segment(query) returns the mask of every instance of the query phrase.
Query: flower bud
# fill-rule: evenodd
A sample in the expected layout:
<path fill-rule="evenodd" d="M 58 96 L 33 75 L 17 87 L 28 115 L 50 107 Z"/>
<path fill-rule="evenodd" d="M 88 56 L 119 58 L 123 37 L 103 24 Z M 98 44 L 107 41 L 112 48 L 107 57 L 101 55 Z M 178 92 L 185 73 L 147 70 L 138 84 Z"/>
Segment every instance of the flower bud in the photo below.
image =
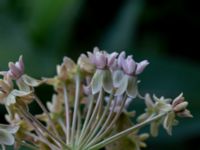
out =
<path fill-rule="evenodd" d="M 183 102 L 179 104 L 174 107 L 173 109 L 175 112 L 179 112 L 185 109 L 186 109 L 187 105 L 188 107 L 188 102 Z"/>

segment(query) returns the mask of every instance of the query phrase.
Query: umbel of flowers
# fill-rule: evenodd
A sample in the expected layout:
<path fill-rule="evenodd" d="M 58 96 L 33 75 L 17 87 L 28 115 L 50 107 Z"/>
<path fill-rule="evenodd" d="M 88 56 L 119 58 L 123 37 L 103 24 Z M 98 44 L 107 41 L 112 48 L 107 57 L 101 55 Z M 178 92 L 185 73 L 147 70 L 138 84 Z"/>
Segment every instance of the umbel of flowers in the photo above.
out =
<path fill-rule="evenodd" d="M 139 94 L 138 87 L 138 75 L 142 73 L 149 63 L 146 59 L 138 63 L 133 59 L 132 55 L 126 56 L 125 52 L 118 53 L 114 52 L 110 54 L 105 51 L 100 51 L 96 46 L 93 51 L 86 54 L 82 54 L 78 59 L 77 64 L 68 57 L 64 57 L 62 64 L 57 66 L 57 75 L 51 78 L 43 78 L 40 80 L 35 79 L 25 74 L 22 55 L 16 63 L 10 62 L 8 71 L 1 71 L 2 78 L 0 80 L 0 103 L 5 106 L 7 113 L 5 117 L 7 124 L 0 124 L 0 142 L 2 149 L 6 149 L 6 145 L 12 145 L 16 150 L 25 145 L 26 149 L 57 150 L 97 150 L 103 148 L 107 150 L 121 150 L 125 148 L 127 150 L 139 150 L 143 147 L 146 147 L 145 140 L 149 137 L 149 133 L 139 133 L 140 129 L 150 123 L 150 135 L 157 136 L 160 126 L 164 127 L 168 134 L 172 134 L 172 127 L 177 124 L 177 117 L 193 117 L 188 109 L 187 111 L 188 102 L 184 100 L 183 94 L 180 94 L 177 98 L 169 99 L 153 96 L 153 98 L 147 93 L 144 97 Z M 36 94 L 34 88 L 43 84 L 47 84 L 53 86 L 54 90 L 52 94 L 52 100 L 45 105 Z M 127 111 L 129 104 L 137 97 L 147 105 L 143 114 L 137 115 L 135 111 Z M 34 100 L 44 113 L 33 115 L 29 110 L 29 106 Z M 136 121 L 131 121 L 134 117 Z"/>

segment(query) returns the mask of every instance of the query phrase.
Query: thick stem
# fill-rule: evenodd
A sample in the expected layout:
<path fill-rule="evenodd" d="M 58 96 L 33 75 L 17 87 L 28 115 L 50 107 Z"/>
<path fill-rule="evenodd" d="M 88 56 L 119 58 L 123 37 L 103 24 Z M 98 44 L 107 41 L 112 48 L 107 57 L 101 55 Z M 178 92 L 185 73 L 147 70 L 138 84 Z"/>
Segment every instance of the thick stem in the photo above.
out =
<path fill-rule="evenodd" d="M 93 146 L 87 149 L 88 150 L 94 150 L 99 149 L 105 146 L 110 143 L 112 143 L 112 142 L 117 140 L 123 137 L 124 136 L 125 136 L 144 126 L 152 122 L 153 121 L 157 120 L 157 119 L 161 118 L 167 114 L 169 113 L 167 112 L 165 113 L 163 113 L 150 118 L 141 123 L 137 124 L 132 127 L 127 129 L 112 136 L 108 138 Z"/>

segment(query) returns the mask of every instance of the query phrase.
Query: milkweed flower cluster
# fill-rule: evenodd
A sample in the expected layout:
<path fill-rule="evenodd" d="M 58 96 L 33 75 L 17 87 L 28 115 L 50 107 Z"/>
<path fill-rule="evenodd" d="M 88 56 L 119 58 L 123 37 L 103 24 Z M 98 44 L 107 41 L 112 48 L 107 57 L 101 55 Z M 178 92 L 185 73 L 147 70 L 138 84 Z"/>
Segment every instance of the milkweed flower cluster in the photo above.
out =
<path fill-rule="evenodd" d="M 125 52 L 118 53 L 114 52 L 110 54 L 95 47 L 93 51 L 86 54 L 81 54 L 76 63 L 68 57 L 64 57 L 62 64 L 57 66 L 57 74 L 53 77 L 48 78 L 46 77 L 39 80 L 33 78 L 25 73 L 25 69 L 22 55 L 16 63 L 9 62 L 9 70 L 0 72 L 1 77 L 0 82 L 0 104 L 4 105 L 7 110 L 5 118 L 9 124 L 0 124 L 0 143 L 4 149 L 9 145 L 13 145 L 15 149 L 25 146 L 30 149 L 53 150 L 95 150 L 103 148 L 107 150 L 114 150 L 128 149 L 139 150 L 146 145 L 145 140 L 149 137 L 149 133 L 139 133 L 140 129 L 144 126 L 150 124 L 150 135 L 157 136 L 161 124 L 168 134 L 172 134 L 172 127 L 177 124 L 177 117 L 193 117 L 187 108 L 188 104 L 181 93 L 176 99 L 167 99 L 163 97 L 158 98 L 154 94 L 153 98 L 148 93 L 143 97 L 139 94 L 138 87 L 138 77 L 150 63 L 146 60 L 137 63 L 130 54 L 127 57 Z M 46 106 L 35 93 L 35 88 L 43 84 L 47 84 L 53 86 L 55 92 L 52 95 L 52 101 L 48 101 Z M 145 111 L 143 114 L 136 116 L 136 112 L 127 109 L 134 98 L 141 98 L 146 105 Z M 34 100 L 44 113 L 34 115 L 29 111 L 30 105 Z M 135 117 L 135 122 L 131 121 Z"/>

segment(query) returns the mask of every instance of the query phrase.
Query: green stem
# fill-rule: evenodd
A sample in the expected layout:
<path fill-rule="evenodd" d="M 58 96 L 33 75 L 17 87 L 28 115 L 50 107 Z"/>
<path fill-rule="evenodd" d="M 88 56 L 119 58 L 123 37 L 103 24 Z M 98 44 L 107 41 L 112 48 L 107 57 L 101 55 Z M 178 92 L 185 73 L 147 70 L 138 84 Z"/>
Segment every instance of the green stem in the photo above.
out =
<path fill-rule="evenodd" d="M 167 113 L 160 114 L 155 116 L 148 119 L 143 122 L 136 125 L 123 131 L 116 134 L 108 138 L 93 146 L 87 149 L 88 150 L 94 150 L 102 148 L 108 144 L 112 143 L 112 142 L 117 140 L 123 137 L 124 136 L 125 136 L 144 126 L 150 123 L 151 122 L 163 117 L 164 116 L 169 112 L 165 112 Z"/>
<path fill-rule="evenodd" d="M 23 146 L 24 146 L 33 150 L 38 150 L 39 148 L 33 145 L 20 140 L 17 140 L 17 142 L 18 142 Z"/>
<path fill-rule="evenodd" d="M 70 114 L 69 101 L 67 91 L 66 85 L 64 83 L 64 90 L 63 88 L 64 92 L 64 102 L 65 106 L 66 120 L 65 118 L 66 124 L 66 129 L 65 127 L 66 131 L 65 129 L 66 139 L 66 143 L 69 144 L 70 140 L 69 142 L 70 136 Z"/>
<path fill-rule="evenodd" d="M 117 113 L 114 118 L 109 125 L 105 130 L 100 130 L 98 134 L 97 133 L 96 137 L 86 146 L 89 147 L 93 144 L 99 141 L 107 135 L 110 131 L 110 129 L 111 131 L 114 124 L 115 124 L 119 117 L 122 112 L 123 109 L 127 98 L 127 96 L 126 94 L 122 100 L 122 103 L 120 107 L 120 109 Z"/>
<path fill-rule="evenodd" d="M 26 115 L 21 109 L 17 109 L 19 113 L 20 114 L 21 114 L 24 119 L 31 125 L 32 125 L 32 126 L 34 129 L 36 133 L 39 137 L 33 135 L 34 137 L 34 139 L 36 139 L 46 144 L 50 147 L 54 148 L 55 150 L 59 150 L 59 148 L 58 148 L 54 145 L 50 143 L 44 135 L 42 134 L 46 133 L 41 131 L 42 129 L 39 128 L 37 124 L 34 123 L 36 122 L 34 122 L 28 117 Z M 31 134 L 28 136 L 32 136 L 32 134 Z"/>
<path fill-rule="evenodd" d="M 76 78 L 76 84 L 75 99 L 74 106 L 73 119 L 72 123 L 71 138 L 71 144 L 72 142 L 74 146 L 74 142 L 75 140 L 74 138 L 75 134 L 75 130 L 76 126 L 77 116 L 79 114 L 77 114 L 79 107 L 79 102 L 80 88 L 80 76 L 78 71 Z"/>
<path fill-rule="evenodd" d="M 83 132 L 82 136 L 81 136 L 79 141 L 79 145 L 82 145 L 82 143 L 84 139 L 83 139 L 90 128 L 93 120 L 97 117 L 97 113 L 99 105 L 101 102 L 103 98 L 103 92 L 104 94 L 103 89 L 101 89 L 99 93 L 99 95 L 97 101 L 95 105 L 95 108 L 94 108 L 92 116 L 90 118 L 89 123 L 88 123 L 86 128 Z"/>
<path fill-rule="evenodd" d="M 6 150 L 6 146 L 2 144 L 2 146 L 1 144 L 2 150 Z"/>
<path fill-rule="evenodd" d="M 23 107 L 22 109 L 20 105 L 19 107 L 21 109 L 19 109 L 23 114 L 26 118 L 30 119 L 33 124 L 36 123 L 34 124 L 38 124 L 37 125 L 40 129 L 41 130 L 45 133 L 47 133 L 50 138 L 59 146 L 61 147 L 61 144 L 63 148 L 70 149 L 63 141 L 59 139 L 46 129 L 42 123 L 37 120 L 33 115 L 28 112 L 24 110 L 23 111 Z"/>
<path fill-rule="evenodd" d="M 87 112 L 85 121 L 84 122 L 82 130 L 81 128 L 81 132 L 78 142 L 79 145 L 80 139 L 82 139 L 84 132 L 88 124 L 88 122 L 90 118 L 92 111 L 94 99 L 94 96 L 89 96 L 88 98 L 89 102 L 89 106 L 87 107 L 89 107 Z"/>
<path fill-rule="evenodd" d="M 35 95 L 35 100 L 41 108 L 42 110 L 46 115 L 48 119 L 48 121 L 53 130 L 53 131 L 56 135 L 58 139 L 59 138 L 61 141 L 61 138 L 58 133 L 54 124 L 49 114 L 49 113 L 39 98 Z"/>
<path fill-rule="evenodd" d="M 100 126 L 102 126 L 102 124 L 107 114 L 113 99 L 113 91 L 110 95 L 108 102 L 108 104 L 107 104 L 105 109 L 99 121 L 98 119 L 97 122 L 98 122 L 96 126 L 96 123 L 91 130 L 92 132 L 89 134 L 88 135 L 85 139 L 85 142 L 83 144 L 90 142 L 91 140 L 99 129 Z"/>

